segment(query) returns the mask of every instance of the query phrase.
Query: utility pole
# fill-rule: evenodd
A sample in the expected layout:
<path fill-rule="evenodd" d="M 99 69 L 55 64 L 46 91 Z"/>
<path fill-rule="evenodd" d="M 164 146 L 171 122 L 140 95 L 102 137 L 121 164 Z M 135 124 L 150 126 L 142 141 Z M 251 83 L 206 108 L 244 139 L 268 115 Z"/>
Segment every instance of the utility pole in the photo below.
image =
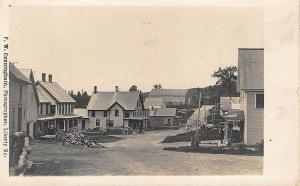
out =
<path fill-rule="evenodd" d="M 200 116 L 201 108 L 200 110 L 201 106 L 202 92 L 202 88 L 199 88 L 199 95 L 198 108 L 198 112 L 197 127 L 196 133 L 197 135 L 199 131 L 197 130 L 199 130 L 200 122 Z"/>
<path fill-rule="evenodd" d="M 192 140 L 191 145 L 194 150 L 199 147 L 199 143 L 200 139 L 199 135 L 200 121 L 201 102 L 202 94 L 202 88 L 197 87 L 199 88 L 199 95 L 198 110 L 198 117 L 195 135 L 194 134 Z"/>

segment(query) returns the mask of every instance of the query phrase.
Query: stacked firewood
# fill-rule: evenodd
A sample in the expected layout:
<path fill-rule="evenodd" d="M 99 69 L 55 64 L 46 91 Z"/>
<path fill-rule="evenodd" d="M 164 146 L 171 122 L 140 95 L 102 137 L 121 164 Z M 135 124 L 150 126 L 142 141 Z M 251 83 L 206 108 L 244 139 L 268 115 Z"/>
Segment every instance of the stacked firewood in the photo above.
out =
<path fill-rule="evenodd" d="M 23 132 L 14 132 L 16 133 L 11 132 L 10 135 L 10 147 L 9 149 L 10 153 L 9 164 L 10 170 L 10 174 L 11 176 L 18 175 L 24 175 L 27 169 L 31 168 L 32 162 L 28 161 L 27 157 L 31 152 L 31 148 L 29 145 L 29 138 L 25 137 L 25 133 Z"/>
<path fill-rule="evenodd" d="M 94 143 L 88 136 L 81 132 L 70 132 L 72 133 L 67 133 L 64 140 L 63 145 L 67 146 L 80 147 L 87 147 L 98 148 L 102 147 L 101 145 L 97 144 Z"/>

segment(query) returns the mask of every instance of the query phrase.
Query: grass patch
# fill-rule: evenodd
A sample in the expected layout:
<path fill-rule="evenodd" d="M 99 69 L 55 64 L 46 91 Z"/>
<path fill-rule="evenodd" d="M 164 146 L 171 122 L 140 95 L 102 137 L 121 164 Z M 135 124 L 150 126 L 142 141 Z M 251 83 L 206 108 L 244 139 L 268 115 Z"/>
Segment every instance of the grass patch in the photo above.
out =
<path fill-rule="evenodd" d="M 187 132 L 182 133 L 172 136 L 168 136 L 164 139 L 163 139 L 161 143 L 165 143 L 182 142 L 187 142 L 191 141 L 191 136 L 193 136 L 194 135 L 196 131 L 189 131 Z M 199 131 L 201 141 L 202 140 L 219 140 L 221 139 L 221 135 L 219 134 L 218 130 L 211 129 L 213 130 L 207 130 Z"/>
<path fill-rule="evenodd" d="M 97 135 L 95 136 L 89 136 L 90 139 L 95 143 L 105 143 L 118 141 L 124 139 L 121 137 L 106 135 Z"/>

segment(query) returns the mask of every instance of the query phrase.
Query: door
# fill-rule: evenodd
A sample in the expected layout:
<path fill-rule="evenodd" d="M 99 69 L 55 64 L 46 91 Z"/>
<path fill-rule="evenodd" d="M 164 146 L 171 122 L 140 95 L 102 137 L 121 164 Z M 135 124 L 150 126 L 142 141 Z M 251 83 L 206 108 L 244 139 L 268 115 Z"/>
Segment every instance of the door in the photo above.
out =
<path fill-rule="evenodd" d="M 30 123 L 27 123 L 26 126 L 26 136 L 30 136 L 29 135 L 30 131 L 29 133 L 30 129 Z"/>
<path fill-rule="evenodd" d="M 83 118 L 82 123 L 82 129 L 85 129 L 85 120 Z"/>
<path fill-rule="evenodd" d="M 18 120 L 17 127 L 18 125 L 17 130 L 18 132 L 22 131 L 22 107 L 19 107 L 18 110 Z"/>

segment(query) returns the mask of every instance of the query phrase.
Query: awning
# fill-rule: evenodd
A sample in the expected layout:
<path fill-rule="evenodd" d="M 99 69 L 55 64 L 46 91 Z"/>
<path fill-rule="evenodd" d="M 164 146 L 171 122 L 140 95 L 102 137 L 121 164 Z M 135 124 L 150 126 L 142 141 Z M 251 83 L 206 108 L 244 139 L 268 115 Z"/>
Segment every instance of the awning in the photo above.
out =
<path fill-rule="evenodd" d="M 57 118 L 54 116 L 41 116 L 36 120 L 41 121 L 54 120 Z"/>
<path fill-rule="evenodd" d="M 75 118 L 73 119 L 77 118 L 81 118 L 83 117 L 75 114 L 70 114 L 72 115 L 56 115 L 56 118 L 59 119 L 72 119 Z"/>
<path fill-rule="evenodd" d="M 229 111 L 229 113 L 227 115 L 223 116 L 224 119 L 228 121 L 241 121 L 245 120 L 244 112 L 241 110 L 231 110 L 233 111 Z"/>
<path fill-rule="evenodd" d="M 124 120 L 146 120 L 149 118 L 143 117 L 133 117 L 129 118 L 124 118 Z"/>
<path fill-rule="evenodd" d="M 83 117 L 75 114 L 70 114 L 72 115 L 60 115 L 44 116 L 40 116 L 38 119 L 38 121 L 45 121 L 49 120 L 62 119 L 70 119 L 81 118 Z"/>

